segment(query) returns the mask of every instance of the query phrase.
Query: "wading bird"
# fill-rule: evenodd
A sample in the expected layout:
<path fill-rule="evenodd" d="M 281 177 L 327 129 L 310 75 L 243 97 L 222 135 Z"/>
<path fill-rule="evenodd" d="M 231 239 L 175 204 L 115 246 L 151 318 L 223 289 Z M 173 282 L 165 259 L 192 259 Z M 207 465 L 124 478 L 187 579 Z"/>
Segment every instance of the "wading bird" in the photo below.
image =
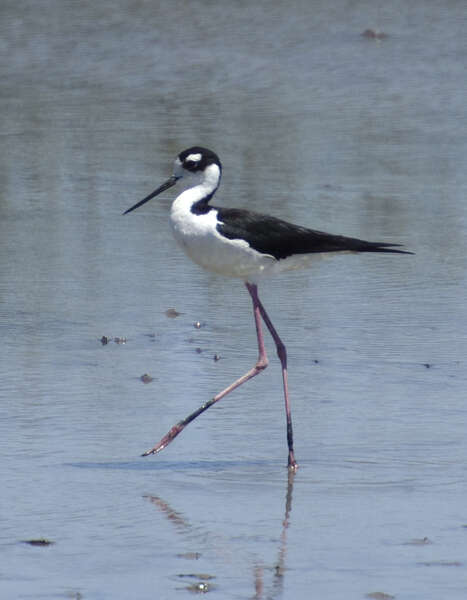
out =
<path fill-rule="evenodd" d="M 264 276 L 307 266 L 317 254 L 345 252 L 367 252 L 413 254 L 400 249 L 400 244 L 371 242 L 322 232 L 295 225 L 274 217 L 240 209 L 211 206 L 210 202 L 220 183 L 222 171 L 221 163 L 217 155 L 209 149 L 195 146 L 182 151 L 175 160 L 173 174 L 170 178 L 152 193 L 127 210 L 124 214 L 131 212 L 159 194 L 183 180 L 185 190 L 172 203 L 170 214 L 170 221 L 174 237 L 188 256 L 203 268 L 221 275 L 243 279 L 252 300 L 259 355 L 256 363 L 249 371 L 177 424 L 152 448 L 142 455 L 159 453 L 194 419 L 229 393 L 265 369 L 268 364 L 264 343 L 261 320 L 265 323 L 273 338 L 281 364 L 286 417 L 288 452 L 288 468 L 294 472 L 298 466 L 294 456 L 292 422 L 288 389 L 286 349 L 258 296 L 258 282 Z"/>

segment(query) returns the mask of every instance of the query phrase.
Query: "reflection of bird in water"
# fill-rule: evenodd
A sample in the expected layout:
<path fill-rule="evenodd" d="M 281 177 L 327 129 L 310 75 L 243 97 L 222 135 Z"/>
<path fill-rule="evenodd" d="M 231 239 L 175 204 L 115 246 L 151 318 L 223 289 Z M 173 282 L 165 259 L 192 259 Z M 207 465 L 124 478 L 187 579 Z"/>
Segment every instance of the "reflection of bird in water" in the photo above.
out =
<path fill-rule="evenodd" d="M 288 470 L 287 487 L 280 539 L 277 552 L 277 559 L 272 568 L 265 567 L 263 561 L 257 560 L 249 561 L 249 566 L 253 561 L 253 573 L 255 593 L 252 597 L 257 600 L 267 597 L 272 599 L 282 597 L 283 593 L 284 578 L 287 571 L 286 561 L 287 549 L 287 533 L 289 526 L 292 507 L 292 495 L 295 471 Z M 198 560 L 204 555 L 204 546 L 215 546 L 216 557 L 232 555 L 232 540 L 223 540 L 218 531 L 212 535 L 203 525 L 203 533 L 200 537 L 196 527 L 192 526 L 187 518 L 173 508 L 166 501 L 155 495 L 145 495 L 144 497 L 164 515 L 170 523 L 174 525 L 177 532 L 193 541 L 193 533 L 196 533 L 196 539 L 199 545 L 194 552 L 184 553 L 178 556 L 184 559 Z M 198 579 L 198 581 L 188 586 L 189 591 L 204 592 L 209 591 L 216 587 L 216 575 L 204 573 L 189 573 L 187 574 L 178 574 L 178 578 L 189 579 Z M 264 596 L 265 581 L 264 572 L 273 572 L 273 578 L 269 593 Z M 276 540 L 277 536 L 271 534 L 271 540 Z M 251 536 L 255 538 L 254 531 Z"/>

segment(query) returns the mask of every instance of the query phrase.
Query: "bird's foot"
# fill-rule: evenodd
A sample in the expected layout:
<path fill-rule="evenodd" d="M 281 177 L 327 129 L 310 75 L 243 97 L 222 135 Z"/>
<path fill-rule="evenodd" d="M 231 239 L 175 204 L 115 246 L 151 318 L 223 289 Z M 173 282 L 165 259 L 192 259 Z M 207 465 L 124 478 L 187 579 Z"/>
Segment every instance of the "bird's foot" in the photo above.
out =
<path fill-rule="evenodd" d="M 169 432 L 152 448 L 148 450 L 141 455 L 143 457 L 153 454 L 155 454 L 163 450 L 184 428 L 184 424 L 181 422 L 173 426 Z"/>
<path fill-rule="evenodd" d="M 297 471 L 298 467 L 299 466 L 294 457 L 293 449 L 289 451 L 288 462 L 288 469 L 289 471 L 294 473 Z"/>

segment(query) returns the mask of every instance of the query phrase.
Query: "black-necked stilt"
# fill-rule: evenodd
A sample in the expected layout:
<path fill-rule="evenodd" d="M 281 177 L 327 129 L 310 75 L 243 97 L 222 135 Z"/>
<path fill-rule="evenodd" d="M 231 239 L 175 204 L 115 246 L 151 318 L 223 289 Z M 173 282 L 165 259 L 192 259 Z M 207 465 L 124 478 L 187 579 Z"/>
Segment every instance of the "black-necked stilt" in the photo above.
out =
<path fill-rule="evenodd" d="M 216 207 L 209 204 L 220 183 L 222 168 L 218 155 L 206 148 L 195 146 L 181 152 L 175 160 L 173 175 L 152 193 L 127 210 L 124 214 L 131 212 L 181 180 L 185 183 L 185 190 L 176 198 L 171 207 L 170 220 L 174 236 L 185 252 L 193 261 L 206 269 L 222 275 L 239 278 L 243 280 L 252 299 L 259 355 L 255 366 L 245 374 L 172 428 L 154 447 L 143 454 L 144 456 L 161 451 L 194 419 L 233 390 L 265 369 L 268 364 L 261 324 L 262 318 L 273 337 L 282 368 L 287 428 L 288 456 L 288 469 L 295 470 L 297 465 L 294 455 L 292 425 L 287 378 L 287 362 L 286 349 L 258 296 L 257 283 L 263 276 L 306 266 L 317 253 L 352 252 L 377 252 L 413 254 L 397 248 L 400 244 L 370 242 L 309 229 L 286 222 L 277 218 L 245 210 Z"/>

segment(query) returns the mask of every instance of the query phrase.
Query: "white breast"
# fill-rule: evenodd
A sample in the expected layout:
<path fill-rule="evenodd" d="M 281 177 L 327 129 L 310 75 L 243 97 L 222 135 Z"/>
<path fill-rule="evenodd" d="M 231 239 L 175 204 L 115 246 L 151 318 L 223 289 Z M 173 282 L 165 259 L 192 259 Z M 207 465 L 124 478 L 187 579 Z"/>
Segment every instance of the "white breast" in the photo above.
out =
<path fill-rule="evenodd" d="M 176 199 L 171 207 L 170 221 L 175 238 L 187 255 L 195 262 L 206 269 L 225 276 L 235 277 L 252 280 L 259 276 L 278 261 L 273 257 L 268 255 L 263 255 L 251 248 L 245 240 L 230 240 L 222 236 L 217 230 L 217 210 L 213 209 L 205 214 L 193 214 L 190 209 L 193 203 L 191 190 L 187 190 Z"/>

